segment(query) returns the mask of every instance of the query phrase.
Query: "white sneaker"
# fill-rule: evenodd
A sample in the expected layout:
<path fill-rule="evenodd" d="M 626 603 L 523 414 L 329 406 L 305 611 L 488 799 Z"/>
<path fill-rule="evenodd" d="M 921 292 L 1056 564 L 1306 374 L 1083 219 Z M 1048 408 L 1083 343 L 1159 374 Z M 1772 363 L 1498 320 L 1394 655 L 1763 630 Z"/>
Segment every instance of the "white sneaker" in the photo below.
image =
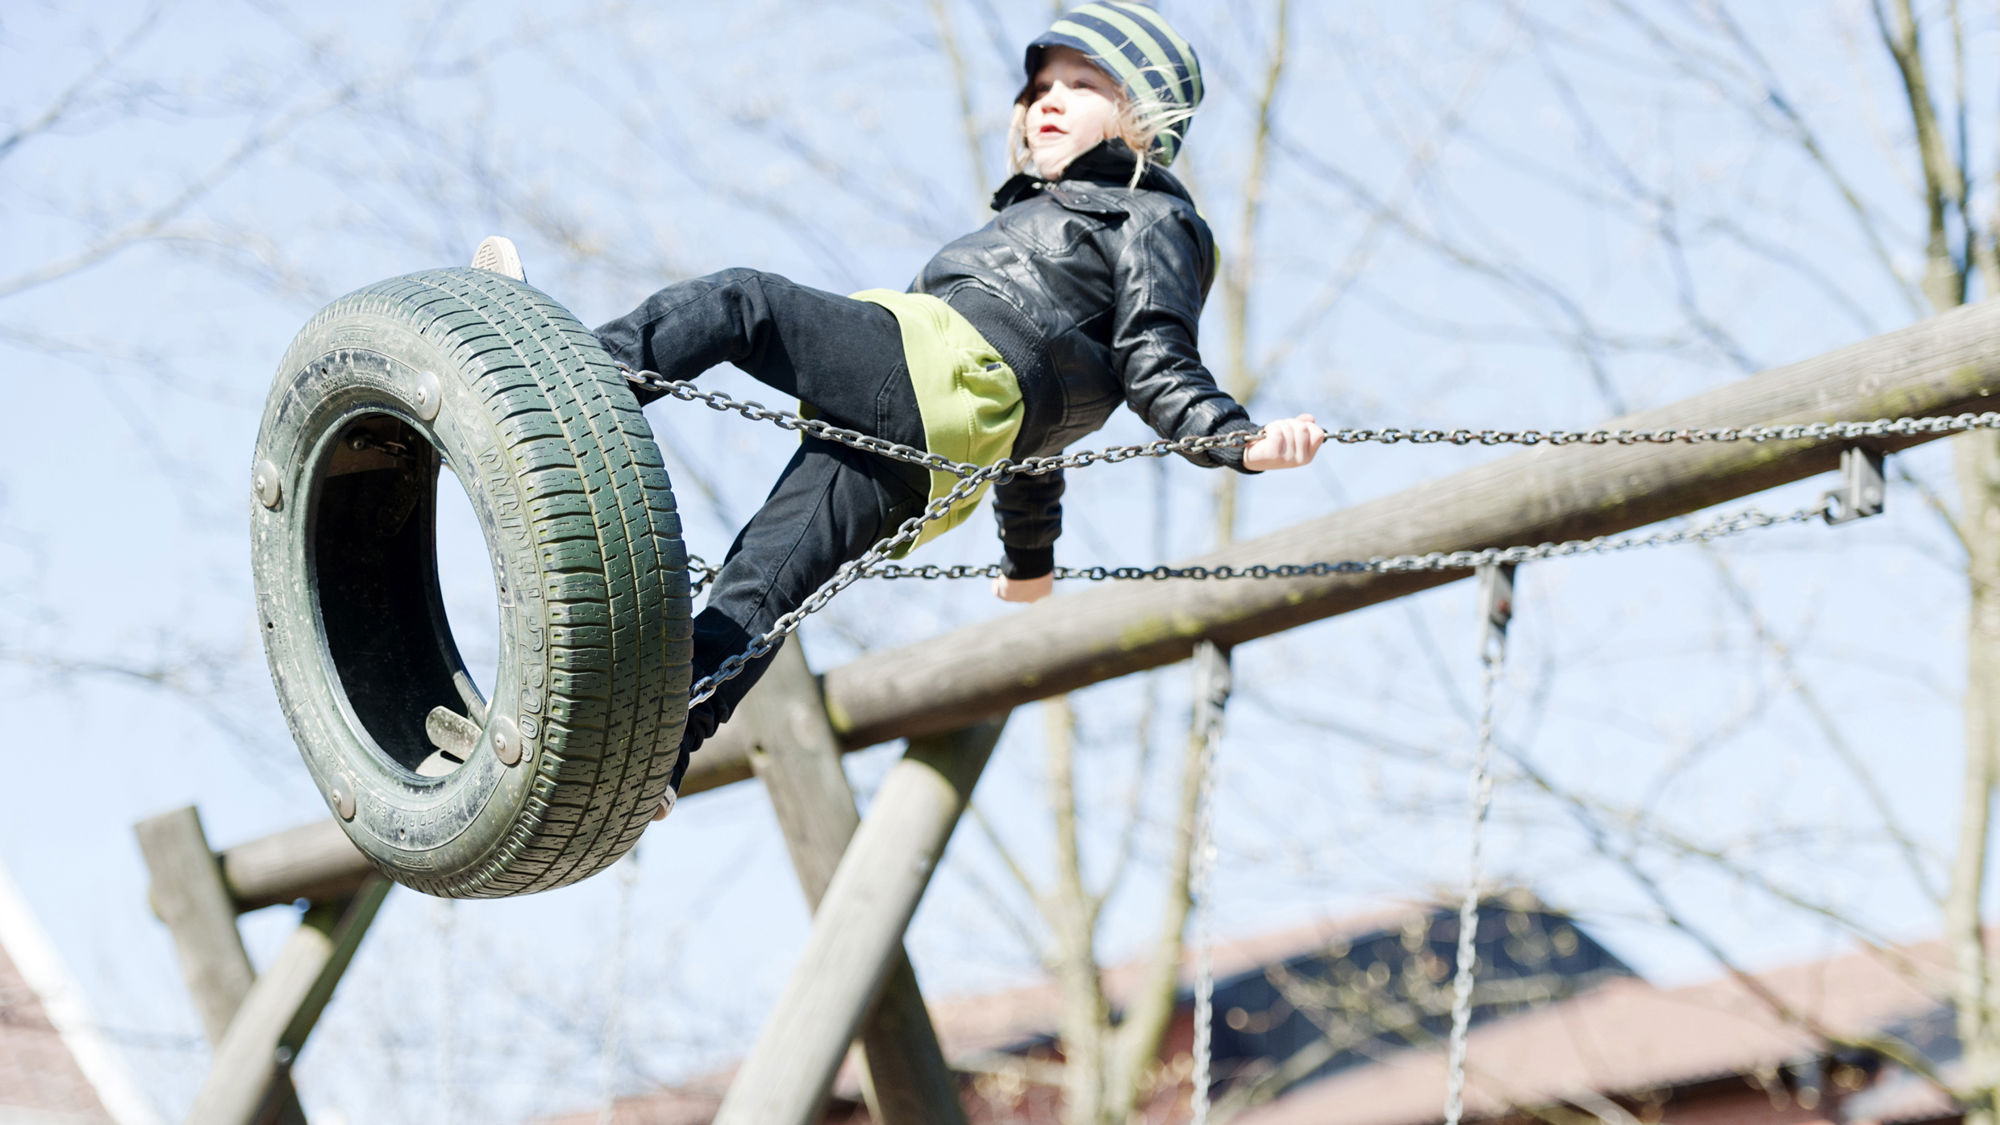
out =
<path fill-rule="evenodd" d="M 670 788 L 662 798 L 651 818 L 655 822 L 663 820 L 670 814 L 677 801 L 677 793 Z"/>
<path fill-rule="evenodd" d="M 480 243 L 470 263 L 472 267 L 498 273 L 516 280 L 525 282 L 525 273 L 519 253 L 511 240 L 503 236 L 489 236 Z"/>

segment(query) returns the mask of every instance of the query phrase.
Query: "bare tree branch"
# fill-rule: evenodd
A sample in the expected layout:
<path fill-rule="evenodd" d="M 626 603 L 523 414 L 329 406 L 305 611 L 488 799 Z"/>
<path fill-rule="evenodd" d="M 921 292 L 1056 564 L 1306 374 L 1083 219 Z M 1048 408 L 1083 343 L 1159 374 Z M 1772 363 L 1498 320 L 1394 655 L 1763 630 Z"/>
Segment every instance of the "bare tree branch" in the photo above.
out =
<path fill-rule="evenodd" d="M 929 0 L 929 5 L 957 95 L 962 136 L 967 148 L 971 181 L 975 188 L 975 199 L 984 199 L 988 194 L 985 159 L 981 144 L 982 130 L 974 106 L 969 69 L 960 50 L 951 16 L 945 0 Z"/>
<path fill-rule="evenodd" d="M 25 142 L 60 125 L 76 109 L 84 94 L 108 74 L 158 28 L 165 5 L 155 0 L 126 35 L 104 52 L 68 87 L 64 90 L 40 113 L 26 123 L 0 139 L 0 160 L 4 160 Z"/>

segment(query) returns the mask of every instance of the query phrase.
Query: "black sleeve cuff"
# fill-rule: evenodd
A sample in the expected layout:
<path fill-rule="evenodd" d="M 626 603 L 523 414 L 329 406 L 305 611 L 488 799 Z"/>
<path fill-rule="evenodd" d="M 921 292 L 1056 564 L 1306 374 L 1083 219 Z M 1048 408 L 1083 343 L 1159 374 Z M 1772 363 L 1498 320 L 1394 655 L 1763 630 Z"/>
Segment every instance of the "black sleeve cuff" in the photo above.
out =
<path fill-rule="evenodd" d="M 1263 471 L 1246 469 L 1242 461 L 1246 448 L 1242 446 L 1217 447 L 1208 451 L 1212 459 L 1219 465 L 1247 475 L 1257 475 Z M 1243 417 L 1226 422 L 1220 426 L 1216 432 L 1222 434 L 1248 431 L 1253 432 L 1261 430 L 1261 426 Z"/>
<path fill-rule="evenodd" d="M 1017 547 L 1003 543 L 1004 558 L 1001 564 L 1001 574 L 1008 579 L 1031 579 L 1045 577 L 1054 571 L 1054 547 Z"/>

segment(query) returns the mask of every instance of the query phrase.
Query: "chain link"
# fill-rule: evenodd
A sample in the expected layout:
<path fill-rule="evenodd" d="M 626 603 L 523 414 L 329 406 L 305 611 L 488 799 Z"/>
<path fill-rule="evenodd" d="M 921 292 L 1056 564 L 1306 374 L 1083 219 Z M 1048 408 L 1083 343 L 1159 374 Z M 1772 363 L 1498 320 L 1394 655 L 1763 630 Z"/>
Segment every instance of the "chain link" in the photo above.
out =
<path fill-rule="evenodd" d="M 1747 531 L 1823 518 L 1829 506 L 1824 502 L 1781 515 L 1770 515 L 1752 508 L 1692 526 L 1640 535 L 1615 536 L 1470 551 L 1436 552 L 1328 562 L 1203 566 L 1102 567 L 1055 567 L 1054 576 L 1059 579 L 1114 580 L 1219 580 L 1324 577 L 1340 574 L 1427 572 L 1464 569 L 1715 540 Z M 1001 576 L 1000 564 L 939 566 L 878 563 L 869 568 L 865 577 L 892 579 L 957 579 Z"/>
<path fill-rule="evenodd" d="M 635 371 L 620 364 L 619 369 L 633 386 L 667 395 L 683 401 L 700 403 L 719 412 L 732 412 L 754 421 L 768 421 L 782 429 L 806 434 L 946 473 L 963 477 L 977 467 L 918 449 L 780 409 L 768 408 L 754 401 L 740 401 L 721 391 L 703 390 L 691 382 L 672 380 L 650 370 Z"/>
<path fill-rule="evenodd" d="M 1222 566 L 1083 568 L 1057 567 L 1056 577 L 1101 580 L 1136 579 L 1258 579 L 1311 577 L 1358 573 L 1406 573 L 1464 569 L 1716 540 L 1748 531 L 1824 518 L 1830 500 L 1778 516 L 1749 509 L 1689 527 L 1640 535 L 1610 536 L 1535 545 L 1297 564 L 1256 564 L 1242 567 Z M 898 548 L 915 540 L 924 526 L 947 515 L 952 505 L 1002 473 L 997 464 L 961 480 L 949 493 L 931 502 L 924 512 L 905 521 L 896 532 L 841 568 L 798 607 L 780 618 L 741 653 L 725 660 L 714 673 L 692 685 L 691 705 L 709 698 L 722 683 L 740 674 L 747 665 L 765 655 L 840 592 L 862 578 L 945 578 L 998 577 L 1000 566 L 906 566 L 886 561 Z"/>
<path fill-rule="evenodd" d="M 1482 645 L 1482 693 L 1477 746 L 1469 780 L 1471 813 L 1467 881 L 1460 907 L 1450 1025 L 1447 1048 L 1447 1084 L 1444 1108 L 1444 1125 L 1460 1125 L 1464 1107 L 1465 1066 L 1477 957 L 1477 932 L 1482 883 L 1482 836 L 1490 809 L 1493 786 L 1489 765 L 1494 741 L 1494 717 L 1498 683 L 1504 661 L 1504 650 Z"/>
<path fill-rule="evenodd" d="M 2000 411 L 1942 416 L 1885 418 L 1873 420 L 1695 428 L 1552 430 L 1349 428 L 1323 431 L 1329 440 L 1345 444 L 1372 443 L 1390 444 L 1517 445 L 1611 445 L 1851 440 L 1865 437 L 1932 436 L 1978 429 L 2000 429 Z"/>
<path fill-rule="evenodd" d="M 732 412 L 753 420 L 770 422 L 780 427 L 966 479 L 985 473 L 988 481 L 1015 475 L 1039 475 L 1097 464 L 1245 446 L 1259 437 L 1259 431 L 1241 431 L 1112 447 L 1069 454 L 1000 461 L 989 467 L 960 462 L 937 454 L 750 401 L 738 400 L 721 391 L 702 390 L 691 382 L 670 380 L 653 371 L 636 371 L 621 367 L 628 381 L 637 387 L 690 402 L 698 402 L 720 412 Z"/>
<path fill-rule="evenodd" d="M 695 577 L 690 587 L 690 597 L 698 596 L 715 580 L 719 573 L 719 568 L 697 555 L 689 554 L 686 559 L 686 567 Z"/>
<path fill-rule="evenodd" d="M 1532 430 L 1412 428 L 1323 428 L 1327 440 L 1343 444 L 1438 444 L 1490 446 L 1688 444 L 1751 442 L 1852 440 L 1867 437 L 1933 436 L 1982 429 L 2000 429 L 2000 411 L 1942 416 L 1768 425 L 1652 429 Z M 981 467 L 750 401 L 740 401 L 720 391 L 704 391 L 691 382 L 668 379 L 654 372 L 619 368 L 634 386 L 828 440 L 964 478 L 982 471 Z M 1247 446 L 1261 435 L 1261 430 L 1242 431 L 1111 447 L 1099 450 L 997 463 L 1011 474 L 1036 475 L 1095 464 Z"/>
<path fill-rule="evenodd" d="M 806 618 L 824 608 L 838 594 L 865 575 L 866 569 L 884 562 L 900 548 L 915 541 L 927 524 L 946 517 L 954 505 L 1005 472 L 1000 466 L 981 469 L 959 481 L 948 493 L 931 501 L 921 513 L 904 521 L 895 533 L 881 541 L 860 556 L 841 565 L 832 576 L 796 608 L 777 619 L 769 630 L 752 640 L 743 651 L 722 661 L 713 673 L 695 682 L 690 688 L 690 707 L 710 698 L 722 683 L 741 674 L 748 665 L 770 653 L 784 637 L 797 630 Z"/>
<path fill-rule="evenodd" d="M 1331 576 L 1341 574 L 1429 572 L 1593 554 L 1716 540 L 1747 531 L 1823 518 L 1829 509 L 1828 501 L 1781 515 L 1769 515 L 1753 508 L 1717 518 L 1699 525 L 1638 536 L 1613 536 L 1474 551 L 1437 552 L 1329 562 L 1203 566 L 1055 567 L 1052 577 L 1061 580 L 1124 581 L 1281 579 Z M 860 578 L 954 580 L 1002 577 L 1001 564 L 908 565 L 879 560 L 865 568 Z M 690 594 L 699 594 L 717 575 L 718 569 L 698 556 L 689 555 L 687 567 L 697 575 Z"/>

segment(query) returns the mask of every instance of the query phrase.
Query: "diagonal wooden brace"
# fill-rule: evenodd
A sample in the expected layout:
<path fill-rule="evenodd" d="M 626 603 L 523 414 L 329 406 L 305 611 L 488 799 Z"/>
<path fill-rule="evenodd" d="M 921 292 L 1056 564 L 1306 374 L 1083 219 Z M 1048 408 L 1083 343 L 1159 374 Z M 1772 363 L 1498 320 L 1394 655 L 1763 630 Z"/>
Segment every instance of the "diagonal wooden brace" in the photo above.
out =
<path fill-rule="evenodd" d="M 872 1007 L 901 952 L 901 939 L 947 842 L 998 739 L 1004 720 L 990 720 L 957 732 L 917 739 L 890 773 L 839 861 L 816 913 L 811 936 L 771 1019 L 733 1081 L 713 1125 L 811 1125 L 825 1101 L 841 1060 Z"/>
<path fill-rule="evenodd" d="M 212 1067 L 186 1117 L 188 1125 L 247 1125 L 255 1121 L 274 1084 L 289 1071 L 392 884 L 385 877 L 373 874 L 352 897 L 312 905 L 267 971 L 254 982 L 215 1050 Z"/>
<path fill-rule="evenodd" d="M 809 906 L 817 909 L 839 862 L 861 821 L 840 761 L 841 749 L 825 712 L 817 684 L 796 641 L 781 648 L 756 688 L 747 696 L 737 721 L 750 726 L 752 767 L 768 791 Z M 897 942 L 880 999 L 868 1015 L 861 1032 L 862 1078 L 871 1118 L 880 1125 L 963 1125 L 964 1117 L 955 1080 L 946 1063 L 907 954 Z"/>
<path fill-rule="evenodd" d="M 237 909 L 223 880 L 220 858 L 211 851 L 195 807 L 190 806 L 141 821 L 134 827 L 151 877 L 150 897 L 155 914 L 167 925 L 175 944 L 182 972 L 211 1048 L 218 1046 L 256 978 L 236 925 Z M 254 1120 L 259 1125 L 306 1125 L 306 1119 L 288 1075 L 282 1075 L 272 1084 L 271 1095 Z"/>

